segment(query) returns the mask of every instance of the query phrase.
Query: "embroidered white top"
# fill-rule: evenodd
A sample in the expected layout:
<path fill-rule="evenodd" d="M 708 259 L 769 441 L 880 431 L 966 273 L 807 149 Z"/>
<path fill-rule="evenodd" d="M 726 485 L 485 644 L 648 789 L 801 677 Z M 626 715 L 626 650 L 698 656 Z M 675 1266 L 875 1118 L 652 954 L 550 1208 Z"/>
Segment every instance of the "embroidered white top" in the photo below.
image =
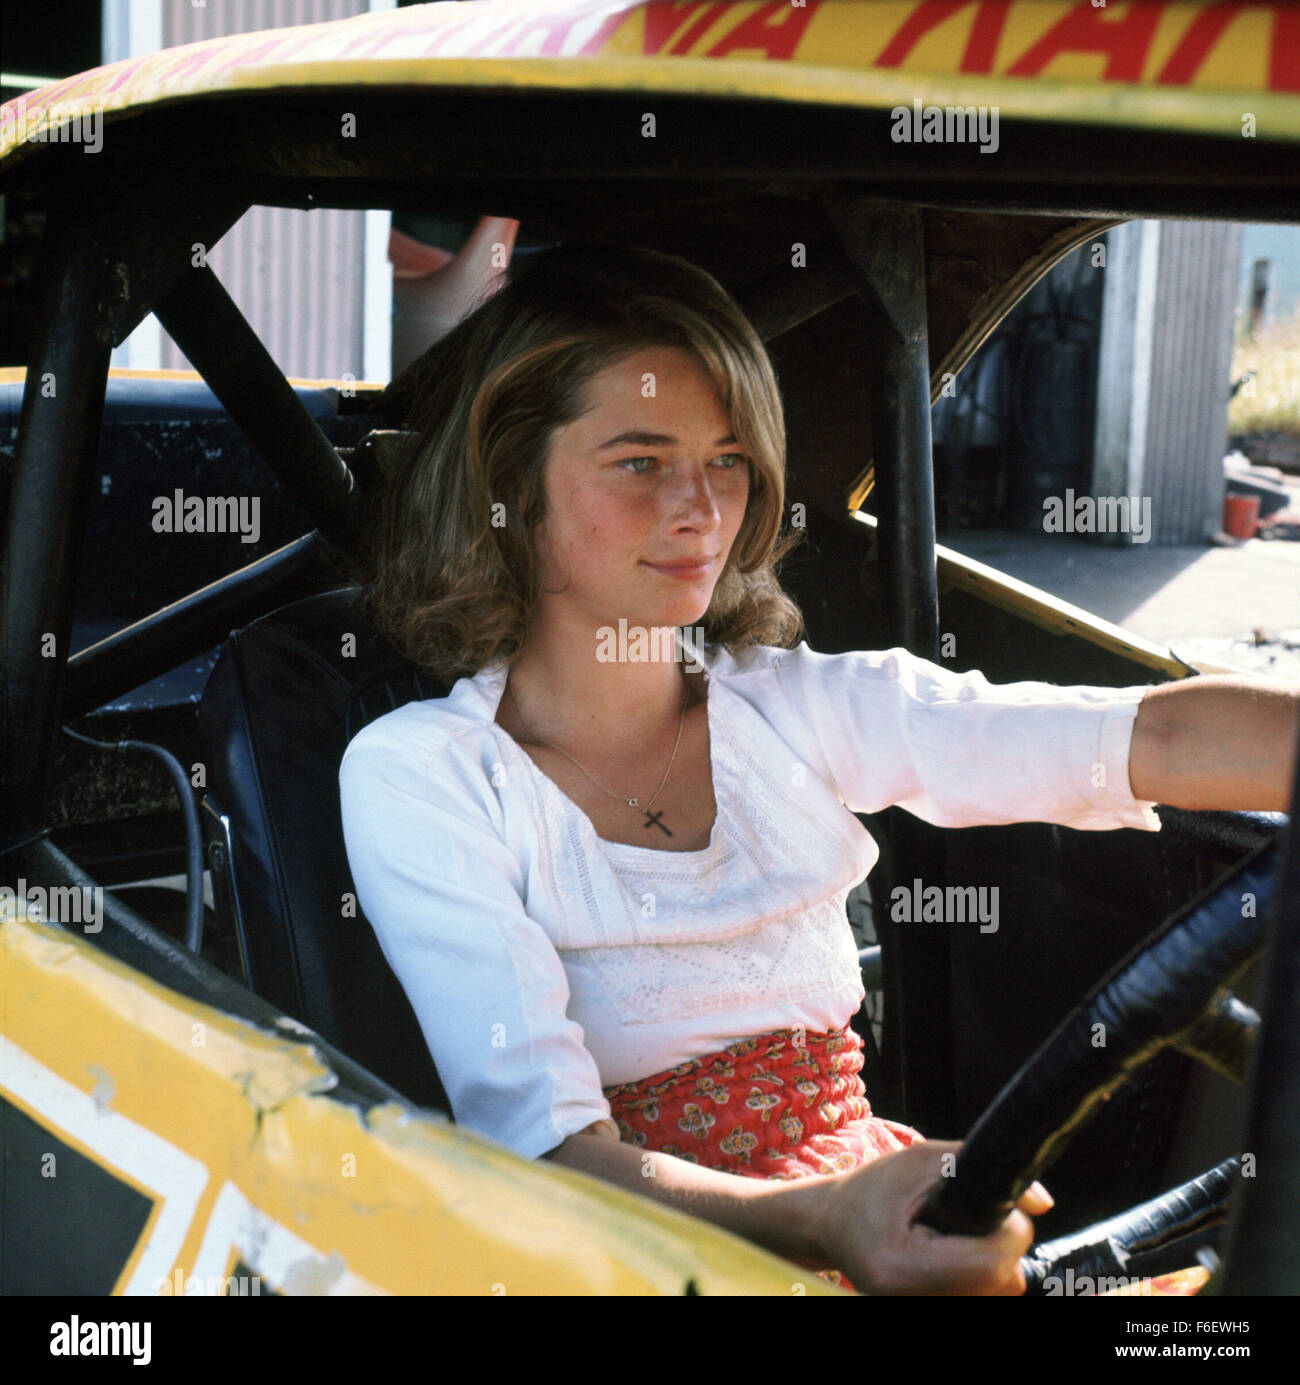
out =
<path fill-rule="evenodd" d="M 360 903 L 418 1018 L 458 1122 L 531 1159 L 611 1112 L 602 1087 L 641 1079 L 744 1038 L 800 1024 L 814 1030 L 838 1029 L 856 1013 L 864 994 L 844 901 L 879 858 L 878 846 L 855 816 L 897 804 L 935 825 L 957 827 L 1039 820 L 1085 830 L 1160 829 L 1151 804 L 1134 800 L 1127 775 L 1132 728 L 1146 685 L 1115 689 L 1026 682 L 992 685 L 978 672 L 956 673 L 899 649 L 825 655 L 801 643 L 796 649 L 703 647 L 716 819 L 707 848 L 677 853 L 601 840 L 589 819 L 494 720 L 509 669 L 503 660 L 457 682 L 445 698 L 411 702 L 367 725 L 347 746 L 339 774 L 345 846 Z"/>

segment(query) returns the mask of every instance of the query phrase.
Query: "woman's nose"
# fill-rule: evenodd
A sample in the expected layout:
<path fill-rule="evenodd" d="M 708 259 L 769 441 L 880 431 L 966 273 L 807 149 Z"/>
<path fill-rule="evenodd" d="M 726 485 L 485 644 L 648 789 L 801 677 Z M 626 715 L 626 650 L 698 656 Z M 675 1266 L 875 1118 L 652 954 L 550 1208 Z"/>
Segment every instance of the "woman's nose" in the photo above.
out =
<path fill-rule="evenodd" d="M 674 482 L 670 508 L 674 516 L 689 517 L 707 522 L 711 525 L 720 520 L 718 509 L 709 477 L 705 469 L 683 473 L 680 480 Z"/>

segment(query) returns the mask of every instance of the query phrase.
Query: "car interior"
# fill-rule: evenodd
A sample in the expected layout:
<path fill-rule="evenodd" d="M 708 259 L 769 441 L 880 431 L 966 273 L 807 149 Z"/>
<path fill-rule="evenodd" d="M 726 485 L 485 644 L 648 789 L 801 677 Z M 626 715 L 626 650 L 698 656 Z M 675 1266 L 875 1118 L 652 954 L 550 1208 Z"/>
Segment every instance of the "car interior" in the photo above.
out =
<path fill-rule="evenodd" d="M 893 150 L 887 167 L 864 154 L 868 132 L 887 140 L 884 111 L 801 110 L 762 151 L 746 150 L 727 103 L 680 97 L 681 126 L 642 177 L 614 175 L 589 99 L 557 94 L 545 140 L 521 152 L 503 138 L 501 98 L 378 90 L 357 101 L 366 135 L 344 153 L 321 133 L 331 109 L 324 97 L 277 94 L 135 117 L 96 180 L 54 178 L 46 252 L 51 268 L 29 370 L 57 369 L 73 407 L 24 400 L 11 503 L 31 541 L 9 548 L 8 673 L 24 735 L 6 727 L 3 751 L 17 787 L 4 837 L 34 878 L 89 885 L 93 877 L 53 840 L 54 825 L 77 820 L 76 784 L 103 777 L 103 710 L 111 698 L 219 646 L 200 700 L 174 725 L 139 723 L 134 740 L 166 742 L 179 762 L 206 766 L 197 833 L 174 832 L 161 875 L 186 870 L 192 898 L 210 872 L 217 930 L 232 946 L 225 972 L 107 891 L 102 949 L 176 988 L 285 1034 L 312 1031 L 346 1092 L 451 1113 L 414 1015 L 356 902 L 340 827 L 337 774 L 344 747 L 363 725 L 408 701 L 449 692 L 368 628 L 359 609 L 357 547 L 383 461 L 362 439 L 351 453 L 329 440 L 208 267 L 186 264 L 192 242 L 214 243 L 249 205 L 421 206 L 469 218 L 500 203 L 539 234 L 650 244 L 700 263 L 733 292 L 770 348 L 785 397 L 790 457 L 787 492 L 806 507 L 808 537 L 781 574 L 806 616 L 809 645 L 826 652 L 900 645 L 935 658 L 940 630 L 955 638 L 955 668 L 980 668 L 990 680 L 1129 686 L 1194 672 L 1171 654 L 1124 642 L 936 559 L 929 417 L 943 371 L 959 371 L 1002 317 L 1051 265 L 1110 226 L 1137 216 L 1294 216 L 1300 144 L 1231 151 L 1207 135 L 1152 131 L 1136 170 L 1129 130 L 1007 121 L 996 176 L 974 178 L 953 151 Z M 1158 1193 L 1234 1153 L 1250 1096 L 1240 1084 L 1254 1031 L 1247 1011 L 1224 1008 L 1208 1032 L 1194 1023 L 1226 970 L 1243 1002 L 1253 999 L 1248 957 L 1215 948 L 1230 919 L 1224 892 L 1264 879 L 1285 815 L 1189 813 L 1161 806 L 1162 832 L 1081 832 L 1042 823 L 941 830 L 894 807 L 862 819 L 881 848 L 872 897 L 919 876 L 999 888 L 1004 926 L 997 934 L 911 928 L 875 911 L 879 953 L 862 959 L 883 998 L 883 1040 L 876 1046 L 865 1011 L 853 1023 L 868 1041 L 867 1091 L 875 1110 L 940 1138 L 961 1138 L 1090 989 L 1117 975 L 1163 919 L 1196 927 L 1213 965 L 1176 930 L 1157 970 L 1193 1011 L 1168 1003 L 1159 1042 L 1135 1021 L 1105 1083 L 1036 1070 L 1012 1163 L 1041 1129 L 1072 1136 L 1069 1156 L 1052 1170 L 1056 1208 L 1039 1223 L 1049 1235 L 1092 1222 Z M 70 628 L 79 545 L 94 477 L 108 348 L 152 309 L 306 516 L 306 533 L 82 649 L 56 670 L 42 665 L 32 631 Z M 419 130 L 438 123 L 458 136 L 448 159 L 492 174 L 431 176 Z M 157 772 L 121 762 L 112 776 L 119 799 Z M 402 428 L 378 396 L 364 408 L 376 433 Z M 609 119 L 625 119 L 636 100 L 602 97 Z M 80 208 L 96 206 L 96 236 L 81 236 Z M 794 243 L 808 250 L 806 274 L 790 269 Z M 63 743 L 58 723 L 98 743 Z M 1123 992 L 1138 1005 L 1146 969 Z"/>

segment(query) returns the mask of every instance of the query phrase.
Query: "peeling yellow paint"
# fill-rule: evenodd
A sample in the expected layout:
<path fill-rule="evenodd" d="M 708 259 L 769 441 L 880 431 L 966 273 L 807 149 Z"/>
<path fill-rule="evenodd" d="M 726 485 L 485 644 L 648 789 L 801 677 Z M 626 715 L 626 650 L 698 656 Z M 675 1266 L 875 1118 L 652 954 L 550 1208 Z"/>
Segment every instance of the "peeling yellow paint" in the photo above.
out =
<path fill-rule="evenodd" d="M 91 1095 L 96 1108 L 101 1111 L 107 1109 L 111 1102 L 116 1089 L 115 1084 L 110 1074 L 103 1068 L 96 1064 L 86 1064 L 86 1070 L 95 1080 L 95 1085 Z"/>
<path fill-rule="evenodd" d="M 269 1289 L 335 1292 L 343 1274 L 352 1292 L 557 1294 L 683 1293 L 690 1279 L 699 1293 L 838 1294 L 810 1273 L 706 1223 L 558 1165 L 524 1159 L 436 1114 L 387 1103 L 363 1112 L 331 1095 L 336 1076 L 309 1044 L 264 1033 L 218 1010 L 188 1000 L 49 924 L 23 918 L 0 923 L 0 1009 L 5 1037 L 49 1071 L 89 1095 L 97 1082 L 112 1081 L 112 1111 L 196 1158 L 210 1172 L 173 1267 L 192 1275 L 218 1199 L 232 1184 L 260 1216 L 307 1245 L 309 1251 L 285 1262 L 280 1284 L 268 1277 Z M 194 1023 L 207 1026 L 206 1047 L 189 1043 Z M 343 1173 L 348 1154 L 356 1158 L 354 1178 Z M 119 1292 L 131 1277 L 124 1265 Z"/>

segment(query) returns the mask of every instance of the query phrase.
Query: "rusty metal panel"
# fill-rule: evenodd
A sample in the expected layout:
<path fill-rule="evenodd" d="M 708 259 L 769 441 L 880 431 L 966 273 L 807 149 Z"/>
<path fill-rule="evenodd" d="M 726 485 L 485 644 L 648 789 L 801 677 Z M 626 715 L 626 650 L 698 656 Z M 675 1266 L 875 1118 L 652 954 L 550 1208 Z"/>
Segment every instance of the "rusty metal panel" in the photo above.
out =
<path fill-rule="evenodd" d="M 300 210 L 253 207 L 212 252 L 209 263 L 282 370 L 289 376 L 316 378 L 363 377 L 363 311 L 364 211 L 334 209 Z M 170 48 L 219 36 L 328 21 L 367 12 L 367 0 L 247 0 L 237 6 L 172 4 L 163 7 L 163 45 Z M 165 368 L 189 368 L 189 363 L 174 343 L 164 336 L 160 364 Z"/>
<path fill-rule="evenodd" d="M 1152 541 L 1163 545 L 1200 543 L 1222 528 L 1224 483 L 1222 461 L 1227 448 L 1227 412 L 1242 226 L 1238 223 L 1173 221 L 1162 223 L 1155 307 L 1155 321 L 1143 493 L 1151 497 Z"/>

